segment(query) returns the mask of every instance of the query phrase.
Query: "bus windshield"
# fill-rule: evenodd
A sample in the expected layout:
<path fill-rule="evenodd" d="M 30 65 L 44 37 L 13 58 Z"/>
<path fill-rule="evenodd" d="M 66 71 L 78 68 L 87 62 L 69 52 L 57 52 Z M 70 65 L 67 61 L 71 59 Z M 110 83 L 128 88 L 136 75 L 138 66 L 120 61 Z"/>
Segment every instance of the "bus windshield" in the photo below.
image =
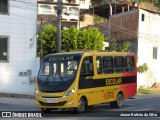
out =
<path fill-rule="evenodd" d="M 43 62 L 41 67 L 40 70 L 38 77 L 39 82 L 40 81 L 47 82 L 64 82 L 75 78 L 77 72 L 79 61 L 77 60 L 60 60 L 56 61 L 47 61 Z"/>

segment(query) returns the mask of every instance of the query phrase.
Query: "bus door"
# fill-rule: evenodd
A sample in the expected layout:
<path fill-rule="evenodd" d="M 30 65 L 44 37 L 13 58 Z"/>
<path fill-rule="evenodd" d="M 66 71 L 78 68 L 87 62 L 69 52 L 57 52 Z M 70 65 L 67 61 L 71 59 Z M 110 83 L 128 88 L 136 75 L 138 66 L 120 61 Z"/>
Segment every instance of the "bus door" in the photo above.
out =
<path fill-rule="evenodd" d="M 85 58 L 84 59 L 82 63 L 80 74 L 79 83 L 79 89 L 80 93 L 85 94 L 85 95 L 87 98 L 87 99 L 92 101 L 93 103 L 92 99 L 93 97 L 92 94 L 93 96 L 91 89 L 92 88 L 94 87 L 94 80 L 92 78 L 94 75 L 93 62 L 93 58 L 94 57 L 90 56 Z M 90 77 L 89 79 L 87 78 Z"/>
<path fill-rule="evenodd" d="M 80 75 L 79 85 L 79 89 L 82 89 L 89 88 L 89 85 L 87 81 L 86 82 L 86 77 L 89 76 L 93 76 L 94 75 L 93 66 L 93 61 L 92 57 L 86 57 L 83 61 L 81 68 Z"/>

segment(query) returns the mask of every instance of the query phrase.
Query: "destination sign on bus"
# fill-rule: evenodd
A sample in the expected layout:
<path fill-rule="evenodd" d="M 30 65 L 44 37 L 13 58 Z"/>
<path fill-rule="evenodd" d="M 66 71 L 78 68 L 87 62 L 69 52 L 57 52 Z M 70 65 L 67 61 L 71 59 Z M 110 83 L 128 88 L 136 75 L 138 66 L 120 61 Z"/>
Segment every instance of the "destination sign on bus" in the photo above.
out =
<path fill-rule="evenodd" d="M 74 56 L 61 56 L 59 57 L 51 57 L 50 56 L 49 61 L 67 61 L 74 60 Z"/>

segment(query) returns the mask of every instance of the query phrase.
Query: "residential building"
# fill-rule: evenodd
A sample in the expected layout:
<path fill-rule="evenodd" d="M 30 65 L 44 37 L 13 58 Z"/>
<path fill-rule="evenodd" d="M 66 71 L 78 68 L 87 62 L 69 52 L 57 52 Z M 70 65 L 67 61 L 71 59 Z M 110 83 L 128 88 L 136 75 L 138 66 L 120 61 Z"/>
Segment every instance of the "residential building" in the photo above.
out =
<path fill-rule="evenodd" d="M 0 87 L 0 92 L 13 93 L 21 93 L 34 94 L 35 88 L 35 78 L 37 75 L 39 67 L 39 58 L 36 57 L 36 31 L 37 9 L 37 0 L 0 0 Z"/>
<path fill-rule="evenodd" d="M 160 15 L 156 12 L 140 9 L 139 12 L 139 16 L 138 33 L 138 65 L 142 65 L 143 63 L 147 63 L 149 69 L 146 73 L 142 74 L 138 74 L 138 81 L 140 85 L 150 86 L 153 85 L 154 82 L 160 82 L 159 72 L 160 64 L 160 48 L 159 50 L 160 42 L 160 30 L 159 32 L 160 24 Z"/>
<path fill-rule="evenodd" d="M 97 14 L 101 16 L 106 16 L 110 19 L 108 23 L 102 23 L 98 25 L 94 25 L 101 30 L 101 32 L 105 34 L 110 38 L 109 41 L 114 38 L 115 39 L 120 43 L 121 42 L 125 41 L 129 41 L 132 43 L 131 46 L 131 51 L 136 53 L 138 57 L 137 60 L 138 61 L 137 66 L 142 65 L 145 63 L 148 65 L 149 69 L 147 72 L 143 73 L 138 73 L 137 81 L 138 83 L 138 87 L 143 86 L 151 86 L 156 82 L 160 82 L 159 72 L 160 62 L 160 48 L 159 50 L 160 42 L 160 38 L 159 40 L 160 35 L 160 31 L 158 30 L 160 26 L 160 17 L 159 13 L 157 9 L 153 9 L 156 8 L 151 5 L 145 5 L 148 7 L 144 7 L 144 5 L 138 7 L 134 6 L 129 6 L 125 4 L 119 5 L 121 4 L 116 4 L 116 8 L 114 3 L 110 5 L 109 4 L 101 6 L 95 8 L 95 14 Z M 102 14 L 104 13 L 101 11 L 107 11 L 107 13 Z"/>
<path fill-rule="evenodd" d="M 82 26 L 83 26 L 84 22 L 82 23 L 80 19 L 80 10 L 87 9 L 89 9 L 90 1 L 91 0 L 61 0 L 62 2 L 62 26 L 64 27 L 68 27 L 72 25 L 74 25 L 78 28 Z M 57 22 L 57 0 L 38 0 L 38 22 L 37 20 L 38 29 L 43 25 L 49 23 L 51 23 L 55 25 L 56 28 Z"/>

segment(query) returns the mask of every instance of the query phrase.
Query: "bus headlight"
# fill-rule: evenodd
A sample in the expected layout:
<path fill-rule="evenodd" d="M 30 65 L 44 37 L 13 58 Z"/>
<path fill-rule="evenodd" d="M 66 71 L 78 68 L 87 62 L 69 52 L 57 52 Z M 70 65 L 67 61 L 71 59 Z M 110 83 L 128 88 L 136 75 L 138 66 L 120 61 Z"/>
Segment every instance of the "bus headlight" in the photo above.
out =
<path fill-rule="evenodd" d="M 36 90 L 35 93 L 38 97 L 41 97 L 39 93 L 40 92 Z"/>
<path fill-rule="evenodd" d="M 66 97 L 72 94 L 76 91 L 76 88 L 73 88 L 73 89 L 66 93 L 64 97 Z"/>

